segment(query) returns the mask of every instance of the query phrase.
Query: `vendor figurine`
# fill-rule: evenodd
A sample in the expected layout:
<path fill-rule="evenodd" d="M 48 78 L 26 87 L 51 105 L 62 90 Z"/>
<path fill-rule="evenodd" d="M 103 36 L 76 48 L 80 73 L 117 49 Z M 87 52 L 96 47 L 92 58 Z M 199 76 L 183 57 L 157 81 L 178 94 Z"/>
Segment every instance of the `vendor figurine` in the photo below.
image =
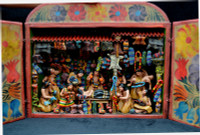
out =
<path fill-rule="evenodd" d="M 100 71 L 96 71 L 92 72 L 88 75 L 86 79 L 89 85 L 88 90 L 91 91 L 89 90 L 94 90 L 94 91 L 98 89 L 104 90 L 103 89 L 103 84 L 105 81 L 103 77 L 99 72 Z"/>
<path fill-rule="evenodd" d="M 42 82 L 44 83 L 44 84 L 41 90 L 41 94 L 40 101 L 39 105 L 41 106 L 40 110 L 44 112 L 50 112 L 55 108 L 57 104 L 59 99 L 60 99 L 59 93 L 60 93 L 59 89 L 56 84 L 55 81 L 55 79 L 56 75 L 60 73 L 60 69 L 59 71 L 56 67 L 51 67 L 49 68 L 50 67 L 43 69 L 45 76 Z"/>
<path fill-rule="evenodd" d="M 108 99 L 109 97 L 109 92 L 103 89 L 103 85 L 105 81 L 103 76 L 100 74 L 98 70 L 94 71 L 92 74 L 92 72 L 88 75 L 86 79 L 87 81 L 88 86 L 88 90 L 82 94 L 85 95 L 83 96 L 99 99 Z M 99 105 L 99 113 L 101 114 L 105 113 L 104 107 L 102 103 L 100 104 Z"/>
<path fill-rule="evenodd" d="M 98 72 L 100 71 L 94 71 L 94 73 L 91 72 L 87 77 L 88 90 L 85 92 L 84 93 L 85 96 L 89 97 L 102 99 L 103 98 L 109 98 L 109 94 L 108 91 L 104 90 L 103 87 L 103 83 L 105 82 L 104 77 Z"/>
<path fill-rule="evenodd" d="M 144 84 L 146 85 L 142 87 L 142 91 L 139 91 L 138 93 L 139 99 L 134 100 L 133 105 L 133 109 L 131 109 L 132 113 L 143 113 L 147 114 L 145 113 L 150 113 L 152 112 L 152 108 L 151 106 L 152 104 L 150 98 L 146 95 L 148 91 L 146 88 L 148 87 L 148 84 Z"/>
<path fill-rule="evenodd" d="M 119 83 L 119 88 L 117 92 L 117 96 L 119 97 L 119 103 L 118 101 L 119 110 L 123 113 L 128 113 L 132 107 L 133 103 L 132 105 L 132 102 L 129 92 L 128 88 L 124 85 L 126 84 L 121 83 L 120 85 Z"/>

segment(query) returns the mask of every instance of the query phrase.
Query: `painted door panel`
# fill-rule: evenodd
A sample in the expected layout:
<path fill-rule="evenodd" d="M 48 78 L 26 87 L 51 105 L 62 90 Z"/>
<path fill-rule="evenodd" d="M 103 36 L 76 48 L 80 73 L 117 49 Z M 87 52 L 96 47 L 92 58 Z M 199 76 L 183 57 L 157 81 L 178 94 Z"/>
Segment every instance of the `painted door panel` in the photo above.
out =
<path fill-rule="evenodd" d="M 23 38 L 22 27 L 22 23 L 17 22 L 5 21 L 1 21 L 2 25 L 2 77 L 2 93 L 3 101 L 3 122 L 4 124 L 25 118 L 25 114 L 24 109 L 25 109 L 24 100 L 24 88 L 23 67 Z"/>
<path fill-rule="evenodd" d="M 171 82 L 170 105 L 170 107 L 169 118 L 176 121 L 187 124 L 195 126 L 200 127 L 200 108 L 199 103 L 200 105 L 199 94 L 199 46 L 198 25 L 198 21 L 197 19 L 195 20 L 191 20 L 176 22 L 173 23 L 173 36 L 172 55 Z"/>

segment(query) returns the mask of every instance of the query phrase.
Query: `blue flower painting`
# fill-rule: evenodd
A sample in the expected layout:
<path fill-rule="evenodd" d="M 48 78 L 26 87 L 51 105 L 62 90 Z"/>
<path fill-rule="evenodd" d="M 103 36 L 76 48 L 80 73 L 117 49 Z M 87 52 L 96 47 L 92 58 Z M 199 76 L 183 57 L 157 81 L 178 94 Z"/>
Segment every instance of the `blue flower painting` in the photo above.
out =
<path fill-rule="evenodd" d="M 200 86 L 199 81 L 199 55 L 197 55 L 193 57 L 191 65 L 189 67 L 189 77 L 188 77 L 191 84 L 192 84 L 196 85 L 197 90 L 199 90 L 199 84 Z"/>
<path fill-rule="evenodd" d="M 140 5 L 134 5 L 129 8 L 129 13 L 128 11 L 130 20 L 135 20 L 133 21 L 139 22 L 144 21 L 146 16 L 147 16 L 146 8 L 144 6 Z"/>
<path fill-rule="evenodd" d="M 183 114 L 188 112 L 188 104 L 185 102 L 180 102 L 178 106 L 180 106 L 176 109 L 174 109 L 175 113 L 176 116 L 180 118 L 179 119 L 183 120 Z"/>
<path fill-rule="evenodd" d="M 12 111 L 11 117 L 16 118 L 20 117 L 21 115 L 22 117 L 22 114 L 19 110 L 20 105 L 20 101 L 17 99 L 15 99 L 11 101 L 10 104 L 10 108 Z"/>
<path fill-rule="evenodd" d="M 64 6 L 57 5 L 53 7 L 50 11 L 51 20 L 54 21 L 58 22 L 63 21 L 64 21 L 67 14 L 67 12 Z"/>

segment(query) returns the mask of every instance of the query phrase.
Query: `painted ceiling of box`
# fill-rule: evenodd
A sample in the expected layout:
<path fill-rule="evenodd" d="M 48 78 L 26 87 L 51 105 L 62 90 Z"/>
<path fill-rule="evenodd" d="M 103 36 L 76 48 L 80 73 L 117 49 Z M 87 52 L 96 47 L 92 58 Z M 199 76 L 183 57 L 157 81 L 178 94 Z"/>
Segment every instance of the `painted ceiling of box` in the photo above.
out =
<path fill-rule="evenodd" d="M 39 23 L 43 22 L 54 23 L 61 23 L 65 22 L 68 23 L 83 22 L 81 23 L 88 22 L 134 22 L 132 23 L 148 22 L 152 23 L 169 22 L 169 20 L 166 14 L 158 7 L 152 4 L 143 2 L 139 3 L 135 3 L 115 3 L 111 4 L 107 3 L 102 4 L 98 3 L 88 4 L 43 4 L 36 7 L 29 15 L 26 21 L 26 22 Z"/>

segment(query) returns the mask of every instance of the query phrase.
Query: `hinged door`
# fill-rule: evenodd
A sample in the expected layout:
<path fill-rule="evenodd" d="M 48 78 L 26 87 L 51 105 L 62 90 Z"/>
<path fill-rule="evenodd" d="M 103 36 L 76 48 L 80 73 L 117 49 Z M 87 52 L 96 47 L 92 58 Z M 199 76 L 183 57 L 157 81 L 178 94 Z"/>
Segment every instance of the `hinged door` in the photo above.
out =
<path fill-rule="evenodd" d="M 169 114 L 170 119 L 183 123 L 195 126 L 200 127 L 200 110 L 199 101 L 200 103 L 199 94 L 199 46 L 198 25 L 198 21 L 197 19 L 195 20 L 191 20 L 176 22 L 173 23 L 173 33 L 172 56 L 171 63 L 172 61 L 171 76 L 170 111 Z"/>
<path fill-rule="evenodd" d="M 25 110 L 24 91 L 24 87 L 23 66 L 23 38 L 22 27 L 22 23 L 16 22 L 4 21 L 0 21 L 2 29 L 2 83 L 3 113 L 3 123 L 13 122 L 14 121 L 25 118 L 25 113 L 24 108 Z"/>

